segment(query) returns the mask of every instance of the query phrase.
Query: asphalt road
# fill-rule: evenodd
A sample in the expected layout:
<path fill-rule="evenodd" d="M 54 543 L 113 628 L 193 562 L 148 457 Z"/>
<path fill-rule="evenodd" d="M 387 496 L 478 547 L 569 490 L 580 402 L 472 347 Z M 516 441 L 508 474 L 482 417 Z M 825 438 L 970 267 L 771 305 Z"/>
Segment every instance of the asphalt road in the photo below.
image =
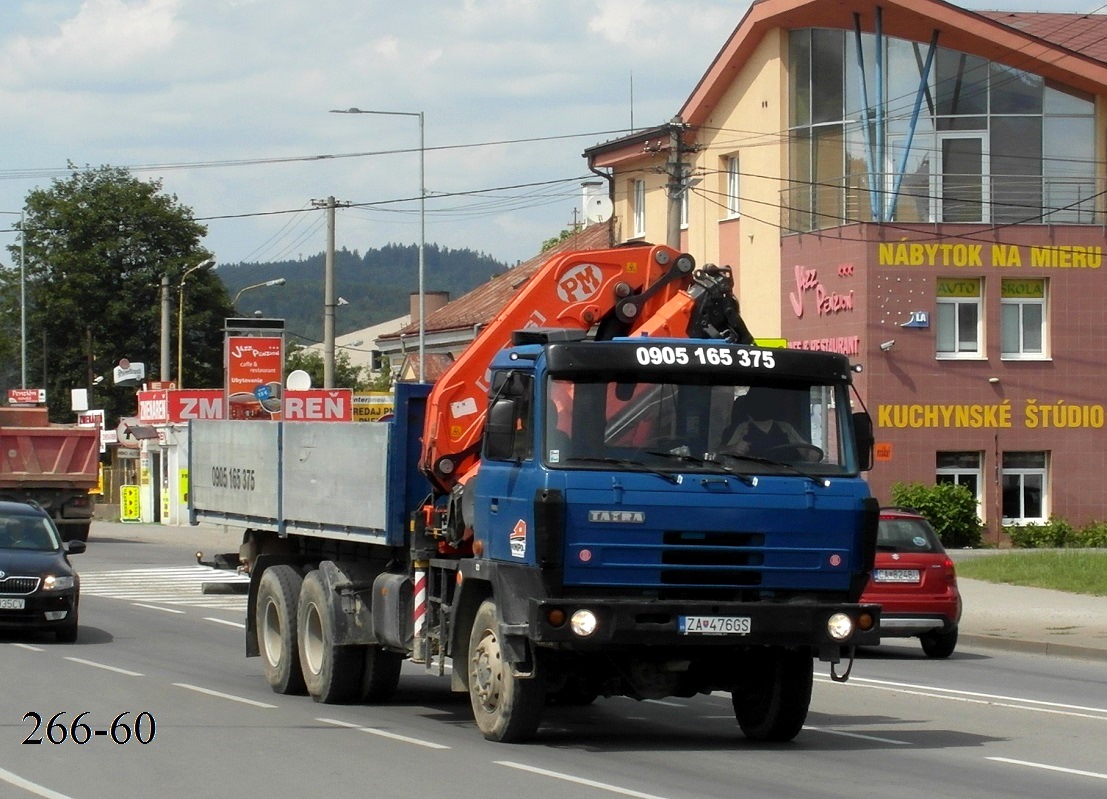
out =
<path fill-rule="evenodd" d="M 552 709 L 534 745 L 508 746 L 485 742 L 472 724 L 466 697 L 449 693 L 448 683 L 406 663 L 399 696 L 385 706 L 327 706 L 270 692 L 258 663 L 243 656 L 242 595 L 202 593 L 189 541 L 144 543 L 102 534 L 76 562 L 85 578 L 79 642 L 61 646 L 43 636 L 0 637 L 0 718 L 0 796 L 87 799 L 94 797 L 137 797 L 374 795 L 379 797 L 520 796 L 530 799 L 621 796 L 690 799 L 694 797 L 933 797 L 1102 797 L 1107 791 L 1101 744 L 1107 737 L 1107 676 L 1099 662 L 961 647 L 949 661 L 928 661 L 914 642 L 893 643 L 863 655 L 847 684 L 833 683 L 819 664 L 808 724 L 795 742 L 781 746 L 751 745 L 738 733 L 727 696 L 645 702 L 609 698 L 584 709 Z M 132 736 L 123 744 L 112 739 L 112 722 L 121 715 Z M 81 711 L 89 740 L 75 744 L 72 724 Z"/>

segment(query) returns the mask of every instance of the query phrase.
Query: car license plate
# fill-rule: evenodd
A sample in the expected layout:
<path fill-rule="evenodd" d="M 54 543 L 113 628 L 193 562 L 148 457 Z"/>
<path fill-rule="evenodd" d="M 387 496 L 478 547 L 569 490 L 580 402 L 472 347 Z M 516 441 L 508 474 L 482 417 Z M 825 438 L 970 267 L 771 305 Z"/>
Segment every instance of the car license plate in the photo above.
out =
<path fill-rule="evenodd" d="M 0 598 L 0 610 L 21 610 L 25 609 L 25 599 L 21 598 Z"/>
<path fill-rule="evenodd" d="M 699 616 L 680 616 L 679 621 L 679 630 L 681 634 L 690 635 L 745 635 L 751 632 L 751 621 L 749 617 Z"/>
<path fill-rule="evenodd" d="M 918 583 L 920 579 L 920 575 L 919 570 L 913 569 L 876 569 L 873 574 L 873 578 L 874 582 L 894 583 Z"/>

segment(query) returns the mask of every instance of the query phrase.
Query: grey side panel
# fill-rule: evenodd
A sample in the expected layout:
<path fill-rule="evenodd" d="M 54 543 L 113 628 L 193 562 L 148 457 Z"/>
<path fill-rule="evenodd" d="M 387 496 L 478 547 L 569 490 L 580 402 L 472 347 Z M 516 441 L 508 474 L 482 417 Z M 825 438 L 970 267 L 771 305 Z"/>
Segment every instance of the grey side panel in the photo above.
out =
<path fill-rule="evenodd" d="M 345 536 L 374 543 L 383 543 L 386 526 L 387 466 L 388 440 L 392 425 L 369 423 L 286 423 L 284 427 L 283 475 L 284 509 L 288 531 L 310 534 L 326 531 L 329 537 Z"/>
<path fill-rule="evenodd" d="M 280 433 L 278 424 L 262 421 L 197 421 L 190 424 L 189 503 L 194 520 L 233 524 L 240 522 L 249 522 L 248 526 L 276 530 L 280 517 L 279 455 Z"/>
<path fill-rule="evenodd" d="M 195 421 L 190 424 L 190 504 L 192 521 L 215 523 L 385 545 L 388 446 L 392 425 L 363 423 L 286 423 L 259 421 Z"/>

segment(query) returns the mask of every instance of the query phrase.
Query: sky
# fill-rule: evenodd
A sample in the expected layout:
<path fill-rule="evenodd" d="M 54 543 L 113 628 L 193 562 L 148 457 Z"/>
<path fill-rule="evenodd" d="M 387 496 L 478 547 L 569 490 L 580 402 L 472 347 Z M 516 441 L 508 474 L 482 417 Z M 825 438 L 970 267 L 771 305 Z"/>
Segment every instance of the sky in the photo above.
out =
<path fill-rule="evenodd" d="M 590 179 L 583 149 L 667 121 L 678 111 L 750 5 L 745 0 L 412 0 L 2 0 L 0 10 L 0 248 L 17 241 L 11 227 L 28 193 L 69 177 L 68 167 L 127 166 L 141 180 L 156 180 L 209 228 L 203 244 L 223 263 L 293 260 L 325 250 L 327 217 L 319 207 L 332 195 L 338 203 L 336 246 L 352 250 L 419 242 L 422 218 L 427 243 L 482 252 L 510 264 L 528 259 L 579 216 L 581 182 Z M 965 9 L 1101 11 L 1096 0 L 961 0 Z M 420 213 L 420 160 L 425 170 L 425 213 Z M 337 114 L 330 111 L 352 107 L 389 114 Z"/>

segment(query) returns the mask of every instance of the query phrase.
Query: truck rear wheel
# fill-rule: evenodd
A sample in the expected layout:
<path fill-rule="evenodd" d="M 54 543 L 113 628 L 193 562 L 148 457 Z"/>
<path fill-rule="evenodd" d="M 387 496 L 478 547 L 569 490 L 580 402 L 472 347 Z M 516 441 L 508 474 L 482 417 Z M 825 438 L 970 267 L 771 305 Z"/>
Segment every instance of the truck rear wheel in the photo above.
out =
<path fill-rule="evenodd" d="M 334 621 L 333 592 L 328 591 L 318 571 L 313 569 L 304 579 L 300 592 L 297 616 L 297 628 L 299 635 L 299 659 L 307 691 L 316 702 L 334 704 L 351 700 L 360 687 L 365 647 L 337 645 Z"/>
<path fill-rule="evenodd" d="M 809 648 L 788 649 L 781 647 L 771 647 L 751 652 L 743 684 L 732 692 L 732 704 L 740 727 L 748 739 L 763 742 L 784 742 L 792 740 L 801 730 L 809 708 L 813 682 L 813 655 Z"/>
<path fill-rule="evenodd" d="M 498 608 L 493 600 L 485 600 L 477 611 L 471 631 L 468 650 L 468 686 L 474 718 L 479 729 L 486 739 L 499 742 L 512 743 L 525 741 L 533 736 L 540 723 L 545 701 L 545 689 L 540 672 L 536 671 L 534 677 L 523 679 L 517 678 L 504 658 L 500 640 Z"/>
<path fill-rule="evenodd" d="M 67 541 L 72 540 L 87 542 L 89 537 L 91 522 L 81 524 L 61 526 L 60 530 L 63 534 L 63 540 Z"/>
<path fill-rule="evenodd" d="M 262 574 L 258 587 L 255 624 L 259 640 L 259 648 L 268 682 L 275 692 L 281 694 L 296 694 L 304 692 L 305 685 L 299 659 L 297 640 L 297 605 L 303 578 L 289 565 L 275 565 L 265 570 Z"/>
<path fill-rule="evenodd" d="M 365 647 L 360 690 L 361 701 L 370 703 L 385 702 L 392 697 L 398 685 L 403 658 L 401 654 L 372 645 Z"/>

